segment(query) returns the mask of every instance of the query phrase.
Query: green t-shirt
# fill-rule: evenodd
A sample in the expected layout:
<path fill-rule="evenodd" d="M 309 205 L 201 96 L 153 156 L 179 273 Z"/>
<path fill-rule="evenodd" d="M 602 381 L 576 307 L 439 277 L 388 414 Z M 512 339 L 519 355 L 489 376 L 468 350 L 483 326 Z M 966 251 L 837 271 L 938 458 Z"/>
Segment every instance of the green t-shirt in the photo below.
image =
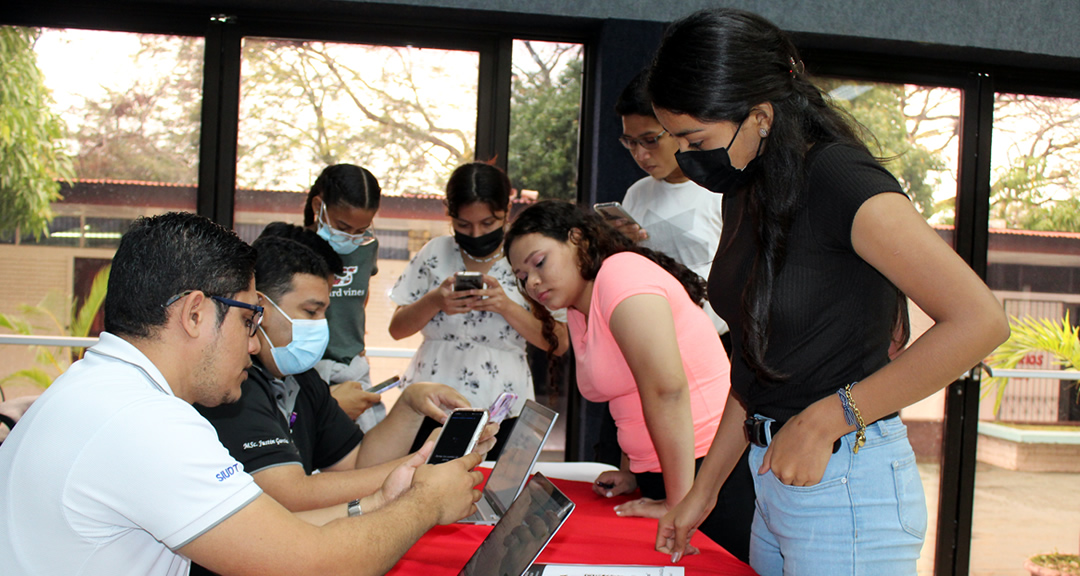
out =
<path fill-rule="evenodd" d="M 359 247 L 350 254 L 340 255 L 344 265 L 343 274 L 336 277 L 330 293 L 330 305 L 326 312 L 330 333 L 329 344 L 324 354 L 324 358 L 347 364 L 365 349 L 364 337 L 365 329 L 365 305 L 368 295 L 370 277 L 377 272 L 376 264 L 378 245 L 377 241 L 369 245 Z"/>

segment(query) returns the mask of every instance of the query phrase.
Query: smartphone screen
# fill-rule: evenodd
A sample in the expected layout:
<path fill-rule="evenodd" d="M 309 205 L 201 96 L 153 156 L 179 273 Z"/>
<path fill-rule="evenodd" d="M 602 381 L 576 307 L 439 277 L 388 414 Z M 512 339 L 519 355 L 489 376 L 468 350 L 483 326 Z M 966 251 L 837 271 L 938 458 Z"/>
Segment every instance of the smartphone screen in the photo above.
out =
<path fill-rule="evenodd" d="M 483 289 L 483 280 L 482 275 L 478 272 L 459 272 L 455 274 L 454 291 L 475 290 Z"/>
<path fill-rule="evenodd" d="M 487 411 L 482 409 L 460 409 L 452 412 L 444 424 L 428 463 L 437 464 L 460 458 L 472 450 L 479 437 L 481 430 L 487 421 Z"/>

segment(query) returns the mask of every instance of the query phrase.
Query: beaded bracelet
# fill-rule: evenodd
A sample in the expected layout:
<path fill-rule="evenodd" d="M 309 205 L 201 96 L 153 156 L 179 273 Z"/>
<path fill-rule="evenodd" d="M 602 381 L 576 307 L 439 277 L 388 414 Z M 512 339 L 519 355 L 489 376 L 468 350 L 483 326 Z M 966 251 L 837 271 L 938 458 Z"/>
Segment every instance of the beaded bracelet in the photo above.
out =
<path fill-rule="evenodd" d="M 865 434 L 866 426 L 860 412 L 851 395 L 851 387 L 855 384 L 854 382 L 837 391 L 839 397 L 844 411 L 845 421 L 849 426 L 856 426 L 856 439 L 853 448 L 853 453 L 857 454 L 861 446 L 865 444 Z"/>

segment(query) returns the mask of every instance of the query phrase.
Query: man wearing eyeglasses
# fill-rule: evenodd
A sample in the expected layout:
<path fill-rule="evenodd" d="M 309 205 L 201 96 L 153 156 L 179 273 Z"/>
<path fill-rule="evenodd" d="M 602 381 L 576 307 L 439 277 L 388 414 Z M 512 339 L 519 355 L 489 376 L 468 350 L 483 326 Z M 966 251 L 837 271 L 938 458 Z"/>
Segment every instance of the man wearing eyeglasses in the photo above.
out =
<path fill-rule="evenodd" d="M 667 254 L 705 279 L 709 276 L 713 258 L 718 248 L 722 225 L 721 205 L 723 196 L 711 192 L 690 181 L 679 167 L 675 154 L 680 149 L 677 140 L 666 132 L 653 113 L 651 102 L 645 92 L 645 78 L 642 72 L 627 85 L 616 102 L 615 111 L 622 118 L 623 134 L 618 140 L 631 154 L 636 162 L 648 175 L 632 185 L 625 194 L 622 207 L 641 225 L 616 222 L 620 231 L 645 246 Z M 707 305 L 706 310 L 727 348 L 731 350 L 727 324 Z"/>
<path fill-rule="evenodd" d="M 105 331 L 98 342 L 34 403 L 0 449 L 0 551 L 5 575 L 70 574 L 101 575 L 110 574 L 187 575 L 191 559 L 222 574 L 384 573 L 422 533 L 437 523 L 451 523 L 473 512 L 481 474 L 469 471 L 481 460 L 476 454 L 438 466 L 424 466 L 421 454 L 393 471 L 381 491 L 395 496 L 372 513 L 315 527 L 294 515 L 262 491 L 219 441 L 213 427 L 193 409 L 193 402 L 211 406 L 239 399 L 252 354 L 260 352 L 256 335 L 262 316 L 253 281 L 254 251 L 234 234 L 202 217 L 180 212 L 137 220 L 122 240 L 114 257 L 105 304 Z"/>

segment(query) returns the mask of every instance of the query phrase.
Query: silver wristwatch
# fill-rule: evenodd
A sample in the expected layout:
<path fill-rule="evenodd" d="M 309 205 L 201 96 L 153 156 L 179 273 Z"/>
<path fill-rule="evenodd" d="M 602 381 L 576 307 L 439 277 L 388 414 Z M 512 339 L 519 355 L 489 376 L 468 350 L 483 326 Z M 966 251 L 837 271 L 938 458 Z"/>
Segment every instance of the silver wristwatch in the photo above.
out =
<path fill-rule="evenodd" d="M 360 503 L 360 499 L 355 499 L 347 504 L 347 512 L 349 517 L 360 516 L 363 512 Z"/>

